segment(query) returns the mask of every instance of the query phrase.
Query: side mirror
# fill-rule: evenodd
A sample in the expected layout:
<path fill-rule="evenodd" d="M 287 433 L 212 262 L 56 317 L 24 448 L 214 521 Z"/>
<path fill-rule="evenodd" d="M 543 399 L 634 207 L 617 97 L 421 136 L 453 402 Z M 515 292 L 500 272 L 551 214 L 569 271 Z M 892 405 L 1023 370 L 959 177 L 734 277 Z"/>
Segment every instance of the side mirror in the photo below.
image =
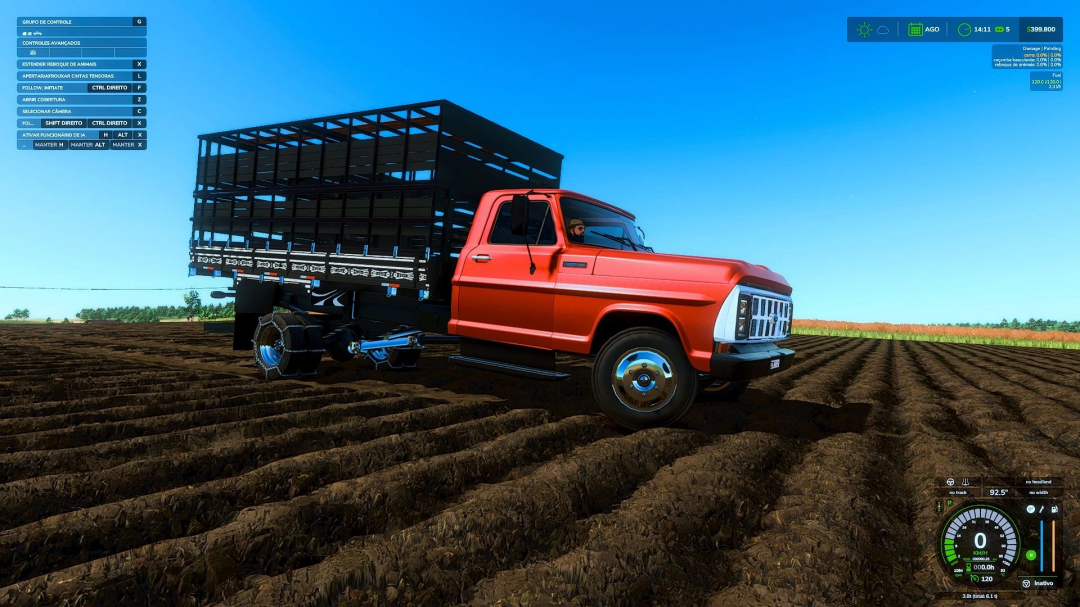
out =
<path fill-rule="evenodd" d="M 527 229 L 528 219 L 529 197 L 525 195 L 514 195 L 511 202 L 511 212 L 510 231 L 512 235 L 517 236 L 525 237 Z"/>

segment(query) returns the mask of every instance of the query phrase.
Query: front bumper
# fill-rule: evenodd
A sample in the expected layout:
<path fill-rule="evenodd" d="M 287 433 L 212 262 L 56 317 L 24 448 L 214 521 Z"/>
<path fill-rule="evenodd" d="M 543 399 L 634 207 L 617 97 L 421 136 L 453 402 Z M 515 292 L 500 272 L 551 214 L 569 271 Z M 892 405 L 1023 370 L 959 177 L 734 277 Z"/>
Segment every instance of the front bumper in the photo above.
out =
<path fill-rule="evenodd" d="M 760 343 L 756 344 L 733 344 L 729 353 L 714 353 L 710 360 L 710 375 L 713 379 L 728 381 L 745 381 L 770 375 L 791 367 L 795 356 L 795 350 L 781 348 L 773 343 Z"/>

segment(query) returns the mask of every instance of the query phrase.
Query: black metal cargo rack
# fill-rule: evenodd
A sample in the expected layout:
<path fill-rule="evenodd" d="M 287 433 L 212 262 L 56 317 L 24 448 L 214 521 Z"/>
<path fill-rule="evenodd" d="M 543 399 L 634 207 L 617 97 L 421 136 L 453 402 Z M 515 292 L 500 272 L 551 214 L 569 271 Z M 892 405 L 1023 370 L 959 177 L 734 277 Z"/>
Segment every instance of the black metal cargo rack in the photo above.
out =
<path fill-rule="evenodd" d="M 200 135 L 189 270 L 192 275 L 223 276 L 321 288 L 325 292 L 340 290 L 378 291 L 448 303 L 452 274 L 482 193 L 495 189 L 559 187 L 562 155 L 447 101 L 441 100 L 204 135 Z"/>

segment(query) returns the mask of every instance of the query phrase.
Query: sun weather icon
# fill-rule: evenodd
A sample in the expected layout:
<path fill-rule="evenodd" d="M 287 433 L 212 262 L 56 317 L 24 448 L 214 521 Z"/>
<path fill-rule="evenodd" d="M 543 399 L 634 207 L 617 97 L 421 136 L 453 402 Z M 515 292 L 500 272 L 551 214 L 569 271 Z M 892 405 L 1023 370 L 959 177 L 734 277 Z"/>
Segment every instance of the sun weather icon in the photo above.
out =
<path fill-rule="evenodd" d="M 864 22 L 858 26 L 857 30 L 857 34 L 864 38 L 868 37 L 871 33 L 872 29 L 870 25 Z"/>

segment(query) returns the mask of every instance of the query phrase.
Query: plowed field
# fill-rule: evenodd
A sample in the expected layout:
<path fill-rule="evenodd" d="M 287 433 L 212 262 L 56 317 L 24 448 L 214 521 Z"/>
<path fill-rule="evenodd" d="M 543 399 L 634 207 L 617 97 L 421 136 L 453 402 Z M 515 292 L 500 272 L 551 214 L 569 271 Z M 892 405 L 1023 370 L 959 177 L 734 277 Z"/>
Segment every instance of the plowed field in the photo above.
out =
<path fill-rule="evenodd" d="M 231 336 L 205 335 L 199 324 L 0 326 L 0 605 L 562 604 L 607 605 L 926 605 L 945 583 L 933 549 L 940 518 L 932 509 L 941 476 L 1059 476 L 1080 487 L 1080 352 L 801 336 L 788 342 L 798 353 L 793 368 L 753 383 L 737 404 L 700 403 L 679 427 L 626 434 L 594 411 L 588 386 L 589 361 L 564 357 L 573 379 L 558 383 L 529 382 L 448 365 L 453 346 L 430 346 L 416 372 L 383 372 L 327 360 L 314 382 L 260 382 L 248 354 L 230 350 Z M 1075 490 L 1066 493 L 1066 555 L 1080 555 L 1080 504 Z M 1071 590 L 1031 597 L 1031 605 L 1076 605 L 1080 594 Z M 1080 565 L 1080 557 L 1069 556 L 1070 581 Z"/>

